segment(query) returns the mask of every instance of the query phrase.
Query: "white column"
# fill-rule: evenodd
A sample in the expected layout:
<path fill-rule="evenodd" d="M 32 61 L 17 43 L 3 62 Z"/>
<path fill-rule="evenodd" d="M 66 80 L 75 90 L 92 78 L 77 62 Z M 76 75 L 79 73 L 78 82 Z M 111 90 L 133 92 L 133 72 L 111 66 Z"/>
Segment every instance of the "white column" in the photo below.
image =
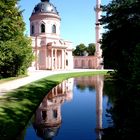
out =
<path fill-rule="evenodd" d="M 55 49 L 55 68 L 57 71 L 57 49 Z"/>
<path fill-rule="evenodd" d="M 51 69 L 51 50 L 48 49 L 48 68 Z"/>
<path fill-rule="evenodd" d="M 48 69 L 49 68 L 48 63 L 49 65 L 48 60 L 48 56 L 49 58 L 48 53 L 48 49 L 46 45 L 46 69 Z"/>
<path fill-rule="evenodd" d="M 53 47 L 51 50 L 51 68 L 53 71 L 53 65 L 54 61 L 53 56 Z"/>
<path fill-rule="evenodd" d="M 66 69 L 66 50 L 64 50 L 64 69 Z"/>
<path fill-rule="evenodd" d="M 39 63 L 38 65 L 38 56 L 39 58 L 38 53 L 39 55 L 38 50 L 38 42 L 37 44 L 38 40 L 37 42 L 38 39 L 36 35 L 35 40 L 35 64 L 36 70 L 40 69 L 38 67 Z"/>
<path fill-rule="evenodd" d="M 58 57 L 58 67 L 60 70 L 61 64 L 61 58 L 60 55 L 61 57 L 60 52 L 59 50 Z"/>
<path fill-rule="evenodd" d="M 58 50 L 58 69 L 60 69 L 60 52 Z"/>
<path fill-rule="evenodd" d="M 63 70 L 64 68 L 64 50 L 62 48 L 61 59 L 61 64 Z"/>

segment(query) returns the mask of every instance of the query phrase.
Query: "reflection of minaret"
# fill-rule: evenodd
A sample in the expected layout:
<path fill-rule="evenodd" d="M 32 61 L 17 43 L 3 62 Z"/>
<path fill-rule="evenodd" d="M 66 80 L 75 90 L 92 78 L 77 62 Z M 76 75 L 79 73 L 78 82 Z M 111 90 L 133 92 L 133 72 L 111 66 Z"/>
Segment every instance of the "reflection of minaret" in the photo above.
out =
<path fill-rule="evenodd" d="M 96 92 L 96 128 L 97 136 L 97 140 L 101 140 L 101 136 L 102 122 L 102 101 L 103 87 L 103 77 L 101 74 L 100 76 L 96 76 L 96 86 L 95 84 Z"/>
<path fill-rule="evenodd" d="M 57 134 L 55 133 L 57 133 L 62 121 L 61 112 L 61 105 L 66 101 L 68 101 L 72 99 L 73 97 L 72 95 L 73 79 L 69 79 L 69 80 L 63 82 L 51 90 L 43 100 L 42 102 L 36 111 L 35 116 L 34 128 L 36 129 L 36 132 L 38 136 L 43 138 L 44 139 L 48 138 L 51 139 Z"/>
<path fill-rule="evenodd" d="M 99 20 L 101 17 L 101 0 L 96 0 L 96 5 L 95 9 L 96 15 L 96 21 L 95 26 L 96 24 L 95 28 L 96 32 L 96 50 L 95 54 L 97 58 L 96 67 L 97 69 L 101 69 L 102 67 L 101 62 L 102 64 L 103 59 L 102 61 L 102 51 L 100 47 L 101 46 L 99 42 L 100 42 L 101 36 L 101 31 L 100 33 L 101 29 L 101 26 Z"/>

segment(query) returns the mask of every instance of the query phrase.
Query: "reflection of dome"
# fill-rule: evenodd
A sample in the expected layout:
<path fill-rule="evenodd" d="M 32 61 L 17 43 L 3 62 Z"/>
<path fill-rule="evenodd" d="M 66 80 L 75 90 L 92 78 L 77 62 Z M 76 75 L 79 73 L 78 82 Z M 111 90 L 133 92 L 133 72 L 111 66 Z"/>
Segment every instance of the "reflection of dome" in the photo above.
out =
<path fill-rule="evenodd" d="M 52 138 L 56 136 L 58 132 L 59 128 L 60 127 L 53 127 L 51 128 L 47 128 L 47 130 L 45 130 L 45 136 L 44 134 L 45 138 L 44 136 L 45 140 L 47 138 Z"/>
<path fill-rule="evenodd" d="M 58 14 L 57 10 L 55 6 L 48 1 L 50 0 L 40 0 L 42 1 L 35 6 L 33 11 L 32 14 L 45 13 L 50 13 L 57 14 L 58 16 Z"/>
<path fill-rule="evenodd" d="M 52 138 L 56 136 L 59 130 L 60 126 L 61 125 L 59 125 L 55 127 L 44 127 L 46 126 L 39 124 L 41 125 L 38 125 L 34 124 L 34 128 L 36 132 L 37 136 L 38 136 L 44 140 L 48 139 L 46 140 L 52 140 Z"/>

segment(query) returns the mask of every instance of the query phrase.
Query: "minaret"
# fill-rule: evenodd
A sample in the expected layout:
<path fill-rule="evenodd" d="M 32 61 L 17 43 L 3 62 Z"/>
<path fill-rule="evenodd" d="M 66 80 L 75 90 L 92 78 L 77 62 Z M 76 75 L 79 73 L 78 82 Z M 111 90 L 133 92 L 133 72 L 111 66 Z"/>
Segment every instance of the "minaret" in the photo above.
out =
<path fill-rule="evenodd" d="M 101 17 L 101 10 L 102 12 L 101 5 L 101 0 L 96 0 L 96 5 L 95 9 L 96 15 L 96 21 L 95 26 L 96 24 L 95 28 L 96 32 L 96 49 L 95 54 L 97 58 L 96 68 L 99 69 L 103 68 L 102 67 L 101 65 L 102 61 L 102 51 L 100 47 L 101 46 L 99 42 L 100 42 L 101 36 L 101 26 L 99 20 Z"/>

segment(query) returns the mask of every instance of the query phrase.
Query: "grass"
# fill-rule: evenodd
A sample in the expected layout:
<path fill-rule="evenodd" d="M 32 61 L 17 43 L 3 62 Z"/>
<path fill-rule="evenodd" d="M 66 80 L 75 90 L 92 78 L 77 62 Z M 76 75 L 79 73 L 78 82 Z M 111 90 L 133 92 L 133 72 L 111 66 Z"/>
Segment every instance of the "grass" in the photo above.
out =
<path fill-rule="evenodd" d="M 32 115 L 35 111 L 45 96 L 51 89 L 64 80 L 68 79 L 72 77 L 87 76 L 91 76 L 99 74 L 104 74 L 108 73 L 103 71 L 97 72 L 93 71 L 95 72 L 80 72 L 60 74 L 49 76 L 40 80 L 31 83 L 25 86 L 19 88 L 12 92 L 10 92 L 5 95 L 0 97 L 0 139 L 5 140 L 16 140 L 17 135 L 23 130 L 28 122 Z"/>

